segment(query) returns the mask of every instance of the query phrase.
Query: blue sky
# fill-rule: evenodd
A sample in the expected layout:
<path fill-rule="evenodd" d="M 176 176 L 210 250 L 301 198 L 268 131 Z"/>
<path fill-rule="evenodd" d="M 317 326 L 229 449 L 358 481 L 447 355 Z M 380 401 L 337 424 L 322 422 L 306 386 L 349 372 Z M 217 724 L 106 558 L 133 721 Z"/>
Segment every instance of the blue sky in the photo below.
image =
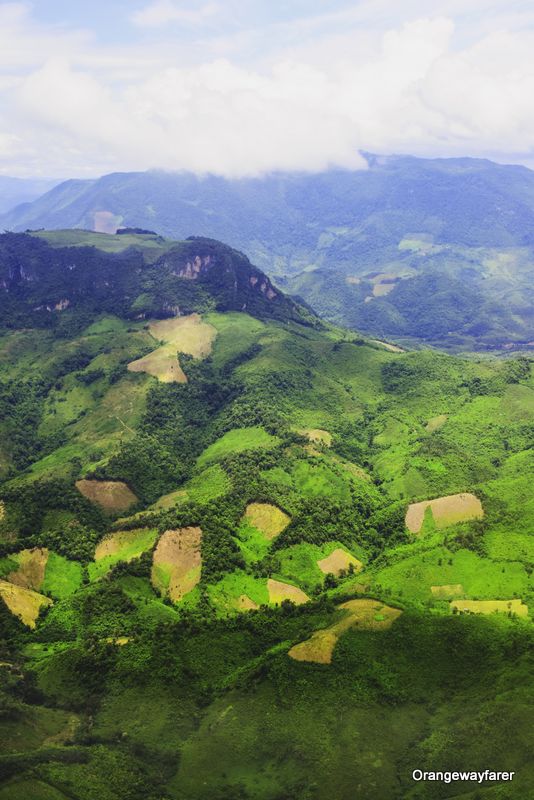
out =
<path fill-rule="evenodd" d="M 470 0 L 362 0 L 355 2 L 316 0 L 157 0 L 0 2 L 0 173 L 16 175 L 87 176 L 111 171 L 155 168 L 188 170 L 235 176 L 282 170 L 321 170 L 329 167 L 364 168 L 359 150 L 432 156 L 471 155 L 531 165 L 534 139 L 534 3 Z"/>

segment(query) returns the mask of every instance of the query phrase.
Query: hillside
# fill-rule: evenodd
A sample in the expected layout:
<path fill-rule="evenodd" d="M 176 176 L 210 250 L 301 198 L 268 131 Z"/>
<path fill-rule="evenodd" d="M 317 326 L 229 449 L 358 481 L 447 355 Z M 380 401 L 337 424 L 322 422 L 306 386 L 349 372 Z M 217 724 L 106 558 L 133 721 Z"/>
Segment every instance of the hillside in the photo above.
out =
<path fill-rule="evenodd" d="M 369 169 L 360 172 L 332 171 L 321 174 L 279 174 L 256 179 L 228 180 L 211 176 L 200 178 L 184 173 L 116 173 L 94 180 L 64 182 L 43 197 L 0 218 L 0 224 L 7 229 L 80 227 L 111 232 L 122 225 L 156 229 L 165 236 L 182 238 L 191 234 L 221 238 L 243 251 L 288 292 L 301 296 L 329 321 L 408 343 L 425 343 L 452 350 L 528 348 L 534 339 L 532 323 L 534 243 L 534 173 L 526 168 L 473 159 L 419 159 L 411 157 L 368 157 Z"/>
<path fill-rule="evenodd" d="M 532 434 L 534 382 L 529 358 L 468 358 L 399 348 L 320 321 L 277 289 L 241 253 L 210 239 L 171 241 L 150 233 L 102 234 L 64 231 L 0 236 L 0 800 L 322 800 L 447 798 L 519 800 L 534 794 L 531 679 L 533 584 Z M 413 783 L 414 769 L 515 771 L 514 782 L 482 785 Z"/>

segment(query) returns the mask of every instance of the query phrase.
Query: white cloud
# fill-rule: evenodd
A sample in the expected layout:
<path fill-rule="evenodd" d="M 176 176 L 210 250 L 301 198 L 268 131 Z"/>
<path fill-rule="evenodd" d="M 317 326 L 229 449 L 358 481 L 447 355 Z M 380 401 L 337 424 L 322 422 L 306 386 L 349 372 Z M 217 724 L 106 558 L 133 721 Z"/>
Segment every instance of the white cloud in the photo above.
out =
<path fill-rule="evenodd" d="M 357 168 L 363 165 L 358 149 L 380 152 L 409 152 L 422 155 L 476 155 L 531 162 L 534 136 L 534 29 L 524 21 L 516 28 L 514 8 L 489 9 L 483 0 L 444 0 L 439 4 L 442 15 L 396 20 L 399 6 L 390 0 L 370 0 L 337 13 L 308 19 L 299 42 L 295 24 L 286 22 L 211 38 L 190 36 L 179 45 L 165 35 L 156 47 L 143 41 L 103 47 L 89 33 L 37 25 L 24 4 L 0 5 L 0 172 L 23 174 L 84 175 L 119 169 L 169 168 L 238 176 L 278 170 L 320 170 L 332 166 Z M 138 13 L 180 11 L 194 8 L 173 3 L 155 3 Z M 395 24 L 383 30 L 379 25 L 389 9 Z M 420 12 L 421 0 L 407 0 L 406 8 Z M 484 26 L 472 23 L 487 8 Z M 257 50 L 261 58 L 243 56 Z M 261 46 L 262 36 L 270 45 Z"/>
<path fill-rule="evenodd" d="M 219 12 L 220 6 L 216 3 L 208 3 L 196 8 L 186 6 L 182 3 L 172 2 L 172 0 L 155 0 L 143 8 L 133 13 L 131 17 L 133 23 L 140 27 L 161 27 L 171 23 L 183 23 L 195 25 L 201 24 L 208 18 L 213 16 Z"/>

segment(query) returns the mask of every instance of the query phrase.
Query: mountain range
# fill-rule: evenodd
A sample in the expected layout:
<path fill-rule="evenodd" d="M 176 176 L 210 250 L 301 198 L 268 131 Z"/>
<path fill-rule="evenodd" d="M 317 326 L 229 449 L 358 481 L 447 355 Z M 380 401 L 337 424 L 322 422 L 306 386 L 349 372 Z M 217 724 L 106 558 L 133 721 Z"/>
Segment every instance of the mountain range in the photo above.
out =
<path fill-rule="evenodd" d="M 182 173 L 147 172 L 110 174 L 95 180 L 67 180 L 31 203 L 23 204 L 0 217 L 0 226 L 9 230 L 75 228 L 112 232 L 122 226 L 156 230 L 164 236 L 182 238 L 192 235 L 220 239 L 243 251 L 285 291 L 302 298 L 327 320 L 412 346 L 433 346 L 454 351 L 529 349 L 534 338 L 532 307 L 534 300 L 534 172 L 524 167 L 500 165 L 483 159 L 422 159 L 398 156 L 380 157 L 367 154 L 368 169 L 355 172 L 334 170 L 319 174 L 279 174 L 236 180 Z"/>

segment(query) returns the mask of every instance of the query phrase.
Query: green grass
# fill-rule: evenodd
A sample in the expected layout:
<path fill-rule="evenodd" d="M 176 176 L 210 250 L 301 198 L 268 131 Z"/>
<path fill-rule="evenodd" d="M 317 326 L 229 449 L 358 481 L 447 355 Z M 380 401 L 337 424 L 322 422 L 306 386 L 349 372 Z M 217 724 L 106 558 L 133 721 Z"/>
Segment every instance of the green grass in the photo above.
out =
<path fill-rule="evenodd" d="M 44 580 L 40 590 L 43 593 L 48 594 L 55 599 L 62 599 L 71 595 L 81 586 L 83 574 L 82 566 L 77 562 L 69 560 L 53 552 L 50 552 L 46 564 Z"/>
<path fill-rule="evenodd" d="M 236 602 L 241 595 L 246 595 L 254 602 L 258 605 L 269 604 L 269 598 L 266 579 L 259 579 L 243 571 L 239 570 L 225 576 L 222 580 L 213 585 L 208 587 L 208 594 L 210 599 L 217 608 L 224 612 L 236 610 Z"/>
<path fill-rule="evenodd" d="M 280 574 L 284 579 L 298 584 L 308 594 L 318 587 L 323 585 L 325 575 L 316 563 L 328 556 L 335 550 L 339 548 L 356 556 L 360 559 L 364 558 L 364 554 L 360 551 L 352 553 L 346 546 L 336 541 L 332 541 L 320 546 L 304 543 L 291 546 L 277 552 L 280 562 Z"/>
<path fill-rule="evenodd" d="M 203 466 L 214 461 L 220 460 L 231 454 L 242 452 L 247 450 L 264 449 L 271 449 L 277 446 L 280 442 L 279 438 L 268 433 L 261 427 L 256 426 L 246 428 L 234 429 L 226 433 L 219 439 L 204 450 L 198 459 L 198 465 Z"/>
<path fill-rule="evenodd" d="M 452 553 L 444 547 L 435 547 L 406 557 L 379 570 L 373 575 L 372 585 L 376 591 L 390 592 L 393 596 L 410 601 L 422 601 L 432 599 L 430 586 L 435 585 L 462 584 L 466 598 L 473 599 L 502 599 L 523 598 L 531 591 L 532 583 L 523 564 L 518 562 L 500 561 L 493 561 L 468 550 L 462 550 Z M 369 578 L 370 574 L 366 573 L 362 576 L 362 582 Z"/>
<path fill-rule="evenodd" d="M 24 779 L 17 779 L 0 788 L 0 800 L 68 800 L 67 796 L 54 787 L 40 780 L 22 778 Z"/>
<path fill-rule="evenodd" d="M 119 534 L 128 539 L 121 542 L 114 553 L 106 555 L 98 560 L 93 562 L 88 565 L 88 573 L 91 581 L 97 580 L 107 574 L 114 565 L 120 562 L 127 562 L 139 556 L 143 553 L 152 548 L 158 536 L 158 531 L 151 529 L 138 529 Z M 117 534 L 110 535 L 117 537 Z"/>
<path fill-rule="evenodd" d="M 350 502 L 350 489 L 352 482 L 350 474 L 340 466 L 317 457 L 312 457 L 305 460 L 295 460 L 289 472 L 279 467 L 267 471 L 263 474 L 268 480 L 291 488 L 302 495 L 310 497 L 326 496 L 345 502 Z"/>

